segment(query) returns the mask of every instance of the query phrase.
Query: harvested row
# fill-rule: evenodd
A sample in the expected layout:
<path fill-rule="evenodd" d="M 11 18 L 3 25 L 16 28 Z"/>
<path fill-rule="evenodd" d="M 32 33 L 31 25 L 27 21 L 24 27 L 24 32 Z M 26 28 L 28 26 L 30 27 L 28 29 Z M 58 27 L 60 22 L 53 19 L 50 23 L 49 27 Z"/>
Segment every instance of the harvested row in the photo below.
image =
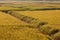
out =
<path fill-rule="evenodd" d="M 60 40 L 60 32 L 57 33 L 53 36 L 54 40 Z"/>
<path fill-rule="evenodd" d="M 42 32 L 44 34 L 51 36 L 52 36 L 60 31 L 59 29 L 54 28 L 49 25 L 45 25 L 41 27 L 40 26 L 39 31 Z"/>

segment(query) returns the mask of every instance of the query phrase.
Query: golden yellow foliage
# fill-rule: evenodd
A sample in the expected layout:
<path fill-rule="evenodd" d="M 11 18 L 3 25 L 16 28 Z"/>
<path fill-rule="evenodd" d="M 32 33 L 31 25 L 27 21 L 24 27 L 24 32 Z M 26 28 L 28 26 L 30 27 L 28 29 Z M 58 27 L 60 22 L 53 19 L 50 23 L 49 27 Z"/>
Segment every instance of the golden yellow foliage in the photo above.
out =
<path fill-rule="evenodd" d="M 7 25 L 9 26 L 3 25 L 5 26 L 1 25 L 0 26 L 0 40 L 49 40 L 46 35 L 44 35 L 40 33 L 39 32 L 37 29 L 25 27 L 18 26 L 14 26 L 10 25 L 12 26 Z"/>
<path fill-rule="evenodd" d="M 56 28 L 59 28 L 60 26 L 60 10 L 49 10 L 45 11 L 18 11 L 16 12 L 30 17 L 36 18 L 40 20 L 48 22 L 50 24 L 52 24 L 50 25 Z"/>
<path fill-rule="evenodd" d="M 29 26 L 26 26 L 26 25 L 30 25 L 18 19 L 18 18 L 16 18 L 10 15 L 5 13 L 6 13 L 0 12 L 0 40 L 51 40 L 47 38 L 47 36 L 39 32 L 39 29 L 36 28 L 29 28 Z M 26 16 L 32 17 L 40 20 L 40 21 L 45 21 L 48 22 L 50 25 L 49 26 L 54 28 L 60 29 L 60 10 L 46 10 L 46 11 L 14 11 L 17 12 L 18 14 L 21 14 Z M 50 6 L 47 6 L 45 5 L 44 6 L 43 5 L 41 6 L 41 3 L 40 6 L 39 5 L 30 6 L 30 5 L 25 7 L 25 8 L 31 8 L 31 9 L 35 9 L 35 8 L 49 8 L 49 7 L 53 6 L 53 7 L 56 7 L 57 8 L 58 5 L 57 6 L 56 5 L 50 5 Z M 12 8 L 12 7 L 6 5 L 4 5 L 2 7 L 0 7 L 0 10 L 19 10 L 19 8 Z M 48 32 L 49 30 L 46 31 L 46 30 L 43 31 L 44 32 L 45 31 Z M 34 7 L 34 6 L 39 6 L 39 7 Z M 44 29 L 42 25 L 42 29 Z M 46 27 L 45 29 L 47 29 Z M 59 6 L 60 9 L 60 6 Z M 50 29 L 53 30 L 53 29 Z M 48 4 L 47 4 L 48 5 Z M 22 25 L 23 25 L 23 26 Z M 25 25 L 25 26 L 24 26 Z M 45 25 L 44 25 L 45 26 Z M 24 27 L 23 27 L 24 26 Z"/>
<path fill-rule="evenodd" d="M 6 14 L 2 12 L 0 12 L 0 25 L 19 25 L 28 24 L 26 23 L 25 23 L 18 19 L 8 14 Z"/>

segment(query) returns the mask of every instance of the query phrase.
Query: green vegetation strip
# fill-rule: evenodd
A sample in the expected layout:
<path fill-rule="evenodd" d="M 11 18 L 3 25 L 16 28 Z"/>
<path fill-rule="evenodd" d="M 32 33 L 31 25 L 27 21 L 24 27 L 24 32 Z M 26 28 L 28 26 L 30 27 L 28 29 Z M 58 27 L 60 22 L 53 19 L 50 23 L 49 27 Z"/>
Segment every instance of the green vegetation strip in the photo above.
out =
<path fill-rule="evenodd" d="M 15 9 L 0 9 L 0 11 L 6 11 L 4 10 L 9 11 L 40 11 L 51 10 L 60 10 L 60 8 L 19 8 Z"/>

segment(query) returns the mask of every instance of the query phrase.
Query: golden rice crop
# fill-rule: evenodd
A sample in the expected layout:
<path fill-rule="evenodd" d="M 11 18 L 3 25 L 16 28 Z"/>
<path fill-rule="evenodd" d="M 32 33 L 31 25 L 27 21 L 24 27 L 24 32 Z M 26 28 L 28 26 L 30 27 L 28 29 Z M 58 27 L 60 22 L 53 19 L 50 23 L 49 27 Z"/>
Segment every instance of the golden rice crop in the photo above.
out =
<path fill-rule="evenodd" d="M 48 10 L 50 11 L 46 10 L 48 11 L 19 11 L 21 12 L 17 11 L 17 13 L 23 14 L 23 15 L 31 17 L 36 18 L 40 20 L 45 21 L 52 25 L 53 27 L 58 28 L 59 28 L 60 24 L 60 10 Z"/>
<path fill-rule="evenodd" d="M 0 12 L 0 25 L 19 25 L 28 24 L 26 23 L 25 23 L 18 19 L 8 14 L 6 14 L 2 12 Z"/>

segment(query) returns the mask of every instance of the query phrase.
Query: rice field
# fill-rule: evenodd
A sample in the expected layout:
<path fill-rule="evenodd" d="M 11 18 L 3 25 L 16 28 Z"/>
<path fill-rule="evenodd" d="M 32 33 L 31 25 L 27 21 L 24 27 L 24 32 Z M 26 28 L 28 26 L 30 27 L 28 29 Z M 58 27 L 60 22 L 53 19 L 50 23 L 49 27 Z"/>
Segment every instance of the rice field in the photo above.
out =
<path fill-rule="evenodd" d="M 22 24 L 20 25 L 26 24 L 28 23 L 25 23 L 14 17 L 8 14 L 6 14 L 2 12 L 0 12 L 0 25 L 18 25 Z"/>
<path fill-rule="evenodd" d="M 57 5 L 56 4 L 44 4 L 43 5 L 39 3 L 32 3 L 31 4 L 29 3 L 28 4 L 26 3 L 24 4 L 24 3 L 19 4 L 19 3 L 13 3 L 12 4 L 10 3 L 10 4 L 0 4 L 0 40 L 54 40 L 56 36 L 55 35 L 57 35 L 57 34 L 60 33 L 59 31 L 60 31 L 60 10 L 39 10 L 39 11 L 30 11 L 30 8 L 31 10 L 39 9 L 39 8 L 52 8 L 53 7 L 53 8 L 60 8 L 60 6 L 59 6 L 60 4 Z M 35 27 L 29 26 L 32 25 L 32 23 L 30 24 L 29 23 L 25 22 L 26 20 L 30 22 L 29 20 L 31 20 L 32 21 L 32 19 L 37 19 L 38 21 L 37 22 L 42 21 L 42 22 L 44 21 L 44 22 L 48 22 L 48 24 L 45 25 L 44 24 L 39 24 L 44 26 L 39 26 L 40 27 L 34 28 Z M 21 17 L 23 19 L 23 21 L 20 19 L 8 13 L 9 12 L 9 10 L 12 10 L 12 12 L 15 12 L 15 13 L 19 14 L 18 17 Z M 54 35 L 51 36 L 51 35 L 48 35 L 48 34 L 47 35 L 43 33 L 42 32 L 46 32 L 47 33 L 48 32 L 48 33 L 51 33 L 54 34 Z M 28 17 L 28 18 L 33 18 L 28 20 L 26 19 L 24 19 L 24 17 L 20 16 L 19 15 L 21 14 L 22 15 L 25 16 L 25 18 Z M 55 34 L 53 33 L 55 31 L 55 29 L 57 29 L 58 33 Z M 50 28 L 51 30 L 50 32 L 49 29 L 46 28 L 52 27 Z M 56 40 L 59 40 L 59 37 L 58 38 L 56 38 Z M 6 13 L 2 11 L 5 11 L 6 10 L 7 12 Z M 27 11 L 26 11 L 26 8 L 27 8 Z M 33 20 L 33 21 L 36 21 L 36 20 Z M 42 32 L 40 31 L 43 30 Z M 37 5 L 37 4 L 39 4 Z M 20 10 L 18 11 L 18 10 Z M 46 30 L 44 31 L 44 30 Z M 15 10 L 15 11 L 14 10 Z M 17 11 L 16 10 L 17 10 Z M 24 11 L 23 10 L 24 10 Z M 13 13 L 12 13 L 13 14 Z M 16 14 L 15 14 L 16 15 Z M 42 29 L 41 29 L 42 28 Z M 59 31 L 58 30 L 59 30 Z"/>
<path fill-rule="evenodd" d="M 60 10 L 49 10 L 47 11 L 20 11 L 22 12 L 17 11 L 17 13 L 18 13 L 28 16 L 39 19 L 40 20 L 45 21 L 52 25 L 53 26 L 57 26 L 58 29 L 60 26 L 60 15 L 59 17 L 60 13 Z"/>

